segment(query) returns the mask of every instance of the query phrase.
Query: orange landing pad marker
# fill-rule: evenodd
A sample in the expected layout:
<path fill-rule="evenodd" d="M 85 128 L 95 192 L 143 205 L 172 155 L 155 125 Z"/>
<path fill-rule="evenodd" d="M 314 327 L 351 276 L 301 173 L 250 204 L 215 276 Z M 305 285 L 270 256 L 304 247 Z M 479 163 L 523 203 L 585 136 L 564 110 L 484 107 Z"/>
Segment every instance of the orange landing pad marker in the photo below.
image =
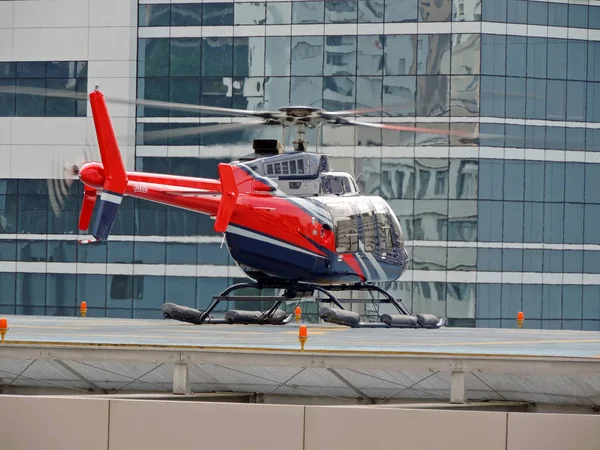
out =
<path fill-rule="evenodd" d="M 301 351 L 304 351 L 304 347 L 306 342 L 308 338 L 307 328 L 305 325 L 301 325 L 299 329 L 299 340 L 301 344 Z"/>
<path fill-rule="evenodd" d="M 6 318 L 0 318 L 0 329 L 1 343 L 4 343 L 5 341 L 5 336 L 8 330 L 8 323 Z"/>
<path fill-rule="evenodd" d="M 87 312 L 87 303 L 84 301 L 82 301 L 80 306 L 80 310 L 82 317 L 86 318 L 85 317 Z"/>

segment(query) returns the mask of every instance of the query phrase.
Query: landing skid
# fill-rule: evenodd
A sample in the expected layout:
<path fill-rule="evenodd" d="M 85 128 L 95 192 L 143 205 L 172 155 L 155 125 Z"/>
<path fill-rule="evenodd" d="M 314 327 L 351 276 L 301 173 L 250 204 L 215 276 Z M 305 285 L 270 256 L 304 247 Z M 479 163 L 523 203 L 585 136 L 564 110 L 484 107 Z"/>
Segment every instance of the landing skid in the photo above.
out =
<path fill-rule="evenodd" d="M 213 299 L 207 309 L 203 311 L 171 303 L 165 303 L 162 308 L 163 318 L 198 324 L 253 324 L 284 325 L 290 323 L 294 319 L 294 314 L 287 314 L 279 308 L 282 303 L 296 300 L 298 304 L 302 298 L 314 296 L 315 291 L 325 294 L 325 298 L 314 298 L 319 303 L 333 303 L 335 308 L 322 306 L 319 310 L 319 317 L 326 322 L 356 328 L 426 328 L 433 329 L 442 327 L 445 323 L 445 319 L 431 314 L 411 314 L 401 300 L 397 300 L 387 291 L 377 286 L 370 284 L 354 284 L 325 286 L 306 283 L 276 282 L 262 282 L 258 283 L 240 283 L 231 286 Z M 386 313 L 379 315 L 379 322 L 362 322 L 358 313 L 346 310 L 341 303 L 389 303 L 395 307 L 398 313 L 394 314 Z M 264 311 L 232 310 L 227 311 L 223 318 L 215 318 L 210 315 L 221 301 L 240 301 L 275 302 L 270 308 Z M 383 299 L 340 299 L 333 295 L 332 291 L 374 291 L 383 295 Z M 260 290 L 267 288 L 284 289 L 284 294 L 280 296 L 229 296 L 233 291 L 248 288 Z"/>

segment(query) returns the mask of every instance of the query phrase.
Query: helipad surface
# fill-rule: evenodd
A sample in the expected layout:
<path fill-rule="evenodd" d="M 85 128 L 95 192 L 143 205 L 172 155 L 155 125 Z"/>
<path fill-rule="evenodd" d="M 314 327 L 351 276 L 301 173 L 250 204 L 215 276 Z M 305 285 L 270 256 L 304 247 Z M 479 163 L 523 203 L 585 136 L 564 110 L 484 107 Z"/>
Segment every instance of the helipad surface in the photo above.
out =
<path fill-rule="evenodd" d="M 298 334 L 298 325 L 294 323 L 282 326 L 262 325 L 196 325 L 168 320 L 117 319 L 86 317 L 4 316 L 8 319 L 9 330 L 6 336 L 6 344 L 14 343 L 35 345 L 86 344 L 111 346 L 156 347 L 231 349 L 251 349 L 288 351 L 299 349 Z M 309 337 L 305 350 L 368 353 L 415 353 L 465 355 L 495 355 L 600 358 L 600 332 L 556 330 L 448 328 L 430 330 L 418 329 L 351 329 L 346 327 L 318 324 L 307 324 Z"/>
<path fill-rule="evenodd" d="M 240 393 L 263 396 L 262 402 L 279 395 L 329 398 L 333 401 L 383 403 L 399 400 L 448 401 L 462 403 L 467 401 L 512 401 L 600 408 L 600 332 L 553 330 L 446 328 L 438 329 L 352 329 L 335 325 L 308 324 L 308 341 L 303 353 L 298 342 L 298 323 L 281 326 L 235 325 L 196 325 L 168 320 L 147 320 L 76 317 L 7 316 L 9 329 L 5 343 L 0 345 L 0 393 L 20 392 L 19 389 L 60 389 L 75 392 L 112 394 L 128 392 L 177 393 Z"/>

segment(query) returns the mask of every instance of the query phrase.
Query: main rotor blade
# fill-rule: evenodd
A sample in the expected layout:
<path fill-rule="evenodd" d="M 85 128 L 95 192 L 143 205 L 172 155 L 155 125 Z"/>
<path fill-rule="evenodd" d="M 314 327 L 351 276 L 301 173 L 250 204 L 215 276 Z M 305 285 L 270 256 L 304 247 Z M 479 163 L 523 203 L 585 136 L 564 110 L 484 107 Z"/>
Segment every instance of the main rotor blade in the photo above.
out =
<path fill-rule="evenodd" d="M 154 100 L 136 99 L 130 99 L 105 96 L 105 100 L 110 103 L 133 105 L 145 106 L 171 110 L 175 110 L 210 113 L 225 115 L 232 115 L 265 118 L 270 118 L 277 112 L 263 111 L 255 111 L 189 104 Z M 11 93 L 29 95 L 36 95 L 48 97 L 55 97 L 68 98 L 80 100 L 88 100 L 88 94 L 73 91 L 31 87 L 23 86 L 0 86 L 0 92 L 5 93 Z"/>
<path fill-rule="evenodd" d="M 261 121 L 262 122 L 228 123 L 182 128 L 139 132 L 137 135 L 143 137 L 143 141 L 167 138 L 191 136 L 232 130 L 249 127 L 254 127 L 267 124 Z"/>
<path fill-rule="evenodd" d="M 381 107 L 365 108 L 361 108 L 352 110 L 334 111 L 326 111 L 322 114 L 325 116 L 337 116 L 358 115 L 370 113 L 375 112 L 379 112 L 396 110 L 410 104 L 408 101 L 403 104 L 398 104 L 391 106 Z"/>
<path fill-rule="evenodd" d="M 503 136 L 492 134 L 478 134 L 476 135 L 472 133 L 455 130 L 420 127 L 396 124 L 392 124 L 369 122 L 362 122 L 348 119 L 343 121 L 345 124 L 369 127 L 382 129 L 430 134 L 436 134 L 452 136 L 457 136 L 469 139 L 492 138 L 498 138 Z"/>

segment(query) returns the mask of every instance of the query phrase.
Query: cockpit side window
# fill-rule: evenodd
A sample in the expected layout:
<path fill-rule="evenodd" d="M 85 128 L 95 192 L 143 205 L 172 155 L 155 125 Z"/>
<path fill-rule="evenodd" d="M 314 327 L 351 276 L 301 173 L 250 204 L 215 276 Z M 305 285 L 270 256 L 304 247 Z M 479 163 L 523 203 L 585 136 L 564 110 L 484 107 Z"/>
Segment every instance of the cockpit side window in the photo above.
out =
<path fill-rule="evenodd" d="M 328 205 L 334 220 L 334 229 L 336 244 L 336 251 L 339 253 L 349 253 L 358 251 L 359 245 L 359 241 L 357 219 L 351 207 L 343 204 L 336 205 Z"/>

